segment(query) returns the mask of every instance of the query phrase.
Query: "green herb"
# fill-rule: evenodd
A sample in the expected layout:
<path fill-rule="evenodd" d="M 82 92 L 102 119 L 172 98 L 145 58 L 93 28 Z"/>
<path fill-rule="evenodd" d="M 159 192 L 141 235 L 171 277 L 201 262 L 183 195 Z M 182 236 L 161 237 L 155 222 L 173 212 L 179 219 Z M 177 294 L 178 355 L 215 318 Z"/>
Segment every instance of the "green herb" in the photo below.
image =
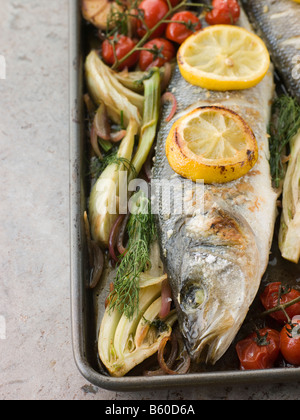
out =
<path fill-rule="evenodd" d="M 117 1 L 117 4 L 122 7 L 125 11 L 121 11 L 116 8 L 112 7 L 110 14 L 108 16 L 107 23 L 106 36 L 108 39 L 115 34 L 129 36 L 130 20 L 131 17 L 136 18 L 143 18 L 142 10 L 138 10 L 138 6 L 139 0 L 133 0 L 126 5 L 121 1 Z M 135 10 L 137 12 L 135 15 Z"/>
<path fill-rule="evenodd" d="M 101 147 L 104 151 L 106 153 L 107 153 L 112 150 L 113 146 L 114 147 L 112 143 L 110 141 L 104 140 L 100 138 L 98 138 L 98 141 Z"/>
<path fill-rule="evenodd" d="M 110 296 L 110 310 L 117 310 L 129 319 L 133 317 L 139 306 L 139 294 L 140 290 L 139 283 L 139 278 L 141 273 L 149 269 L 151 265 L 150 258 L 150 246 L 156 236 L 154 223 L 150 202 L 142 192 L 137 192 L 133 198 L 135 205 L 135 209 L 129 219 L 127 230 L 129 239 L 127 249 L 127 253 L 123 257 L 118 267 L 114 284 L 114 289 Z"/>
<path fill-rule="evenodd" d="M 151 327 L 152 327 L 156 328 L 159 333 L 162 333 L 169 330 L 169 328 L 168 324 L 160 319 L 154 319 L 152 322 L 148 320 L 143 316 L 143 319 L 146 325 L 148 325 Z"/>
<path fill-rule="evenodd" d="M 279 188 L 281 182 L 284 178 L 285 174 L 285 168 L 282 159 L 286 149 L 295 135 L 296 135 L 300 128 L 300 107 L 296 101 L 296 100 L 288 96 L 282 96 L 274 102 L 272 111 L 273 115 L 273 120 L 270 126 L 270 147 L 271 159 L 270 157 L 271 174 L 276 188 Z"/>
<path fill-rule="evenodd" d="M 142 72 L 141 75 L 142 76 L 141 78 L 134 81 L 135 85 L 138 86 L 143 86 L 144 82 L 147 80 L 151 79 L 153 75 L 157 72 L 157 68 L 154 67 L 149 70 L 149 72 Z M 159 71 L 164 71 L 164 70 L 160 68 Z"/>
<path fill-rule="evenodd" d="M 106 155 L 102 160 L 97 158 L 94 159 L 91 164 L 91 167 L 89 175 L 91 175 L 94 177 L 99 178 L 99 177 L 104 170 L 105 170 L 107 166 L 114 163 L 118 165 L 119 165 L 123 164 L 127 169 L 134 173 L 136 173 L 135 168 L 129 160 L 125 158 L 119 157 L 117 155 L 117 151 L 114 147 L 112 151 L 112 152 Z"/>

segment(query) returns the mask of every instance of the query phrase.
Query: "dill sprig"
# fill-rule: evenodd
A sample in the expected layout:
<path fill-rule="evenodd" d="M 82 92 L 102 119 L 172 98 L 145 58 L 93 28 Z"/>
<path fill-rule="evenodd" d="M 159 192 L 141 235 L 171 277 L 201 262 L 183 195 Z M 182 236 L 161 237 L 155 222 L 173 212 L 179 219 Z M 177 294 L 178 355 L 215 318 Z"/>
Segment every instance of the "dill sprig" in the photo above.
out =
<path fill-rule="evenodd" d="M 156 234 L 153 216 L 151 213 L 151 206 L 150 201 L 146 198 L 144 193 L 138 191 L 134 197 L 136 205 L 130 216 L 127 228 L 128 240 L 127 252 L 122 258 L 117 269 L 114 285 L 114 289 L 109 298 L 110 304 L 110 310 L 116 310 L 125 315 L 128 319 L 132 319 L 139 307 L 139 299 L 140 285 L 139 287 L 140 274 L 151 268 L 150 253 L 150 246 L 155 238 Z"/>
<path fill-rule="evenodd" d="M 125 4 L 122 2 L 117 0 L 116 3 L 124 9 L 121 11 L 117 8 L 112 7 L 107 19 L 106 38 L 108 39 L 115 34 L 128 36 L 129 34 L 130 23 L 130 18 L 138 18 L 143 19 L 143 15 L 142 11 L 138 9 L 139 0 L 132 0 Z"/>
<path fill-rule="evenodd" d="M 134 165 L 128 159 L 120 157 L 117 156 L 118 149 L 114 149 L 111 153 L 107 154 L 103 159 L 96 158 L 92 160 L 91 165 L 90 171 L 89 175 L 90 175 L 95 178 L 99 178 L 99 177 L 103 172 L 106 168 L 108 166 L 112 164 L 117 164 L 119 167 L 122 163 L 123 164 L 125 168 L 136 176 L 136 171 Z"/>
<path fill-rule="evenodd" d="M 285 95 L 280 97 L 274 102 L 272 112 L 273 116 L 273 120 L 270 126 L 270 150 L 271 156 L 270 158 L 271 174 L 276 188 L 279 188 L 281 182 L 284 178 L 285 174 L 285 168 L 282 159 L 286 149 L 295 135 L 296 135 L 300 128 L 300 107 L 296 100 L 291 97 Z"/>

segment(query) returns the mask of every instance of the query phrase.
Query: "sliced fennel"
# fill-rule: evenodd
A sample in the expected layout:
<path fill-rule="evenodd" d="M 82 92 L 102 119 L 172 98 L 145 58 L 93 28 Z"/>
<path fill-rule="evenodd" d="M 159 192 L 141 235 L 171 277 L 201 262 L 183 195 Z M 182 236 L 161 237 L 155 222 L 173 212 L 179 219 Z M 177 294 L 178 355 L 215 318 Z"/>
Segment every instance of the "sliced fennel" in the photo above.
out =
<path fill-rule="evenodd" d="M 92 189 L 89 202 L 89 215 L 91 227 L 91 233 L 94 240 L 100 244 L 107 247 L 109 242 L 109 236 L 112 228 L 119 214 L 119 190 L 122 174 L 129 169 L 129 165 L 132 157 L 135 137 L 138 131 L 138 125 L 135 119 L 131 118 L 127 129 L 127 133 L 122 141 L 118 151 L 116 161 L 108 165 L 102 173 Z"/>
<path fill-rule="evenodd" d="M 132 71 L 114 72 L 115 76 L 121 84 L 129 89 L 141 94 L 144 92 L 144 87 L 143 82 L 148 78 L 150 78 L 153 72 L 153 68 L 147 72 L 137 71 Z M 175 64 L 170 64 L 168 63 L 164 66 L 159 68 L 161 83 L 162 90 L 165 89 L 174 68 L 175 68 Z M 164 80 L 167 76 L 167 81 Z"/>
<path fill-rule="evenodd" d="M 144 106 L 144 97 L 123 86 L 117 79 L 111 69 L 102 62 L 96 51 L 92 51 L 88 56 L 85 64 L 86 80 L 89 92 L 94 102 L 98 105 L 103 101 L 107 108 L 109 116 L 116 124 L 121 124 L 121 113 L 123 113 L 124 123 L 127 127 L 131 118 L 133 118 L 140 125 L 142 121 L 143 110 Z"/>
<path fill-rule="evenodd" d="M 147 273 L 141 273 L 140 278 L 140 282 L 139 284 L 141 289 L 144 288 L 148 287 L 153 285 L 160 284 L 165 280 L 168 278 L 166 274 L 162 276 L 156 277 L 152 277 L 154 276 Z"/>
<path fill-rule="evenodd" d="M 282 201 L 283 208 L 279 240 L 279 244 L 282 255 L 284 258 L 295 263 L 298 263 L 300 258 L 300 129 L 298 134 L 293 138 L 290 145 L 291 147 L 291 153 L 283 189 L 283 203 Z"/>
<path fill-rule="evenodd" d="M 150 152 L 156 136 L 159 119 L 161 98 L 160 79 L 160 73 L 158 68 L 152 68 L 152 76 L 148 79 L 144 80 L 144 99 L 145 97 L 144 106 L 143 121 L 141 129 L 140 137 L 137 151 L 132 161 L 132 164 L 135 168 L 137 174 L 139 174 Z M 131 172 L 130 179 L 134 178 L 134 176 Z"/>
<path fill-rule="evenodd" d="M 112 376 L 117 377 L 121 377 L 127 374 L 128 372 L 158 351 L 161 341 L 166 337 L 170 336 L 172 332 L 172 327 L 177 319 L 176 311 L 172 311 L 164 320 L 159 320 L 159 313 L 161 308 L 161 283 L 154 279 L 152 285 L 145 287 L 140 290 L 139 306 L 133 318 L 129 319 L 123 314 L 116 310 L 111 311 L 108 306 L 105 313 L 100 327 L 98 347 L 100 359 Z M 150 285 L 150 276 L 146 275 Z M 161 282 L 166 277 L 163 275 Z M 160 321 L 155 324 L 155 319 Z"/>

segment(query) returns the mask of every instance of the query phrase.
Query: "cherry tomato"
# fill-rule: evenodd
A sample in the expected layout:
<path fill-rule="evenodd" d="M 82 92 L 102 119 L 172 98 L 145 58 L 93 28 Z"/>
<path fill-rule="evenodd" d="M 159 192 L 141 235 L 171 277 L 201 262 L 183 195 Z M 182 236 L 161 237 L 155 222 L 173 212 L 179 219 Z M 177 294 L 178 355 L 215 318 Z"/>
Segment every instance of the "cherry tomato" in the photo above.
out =
<path fill-rule="evenodd" d="M 213 0 L 212 7 L 213 5 L 213 10 L 206 15 L 206 19 L 207 23 L 211 25 L 220 24 L 236 24 L 240 16 L 240 6 L 236 0 Z"/>
<path fill-rule="evenodd" d="M 240 366 L 241 370 L 256 370 L 272 368 L 280 352 L 280 334 L 275 330 L 267 328 L 264 328 L 252 334 L 245 339 L 237 343 L 236 349 L 240 362 Z"/>
<path fill-rule="evenodd" d="M 300 292 L 294 289 L 291 289 L 282 285 L 280 282 L 275 282 L 269 284 L 261 295 L 260 299 L 265 309 L 268 310 L 278 306 L 279 302 L 279 291 L 281 295 L 280 304 L 285 304 L 299 297 L 300 297 Z M 288 315 L 291 319 L 295 316 L 300 314 L 300 302 L 285 309 Z M 287 322 L 287 318 L 283 311 L 278 311 L 270 314 L 271 317 L 276 320 L 283 324 Z"/>
<path fill-rule="evenodd" d="M 139 62 L 140 70 L 144 71 L 152 67 L 162 67 L 165 63 L 170 61 L 171 59 L 175 57 L 176 53 L 175 49 L 172 43 L 167 40 L 162 38 L 160 38 L 147 42 L 143 48 L 153 51 L 141 51 Z"/>
<path fill-rule="evenodd" d="M 146 26 L 150 29 L 154 28 L 158 22 L 162 20 L 169 10 L 167 3 L 163 0 L 143 0 L 138 9 L 143 11 L 144 15 L 143 19 Z M 139 37 L 142 38 L 146 34 L 147 30 L 143 23 L 141 19 L 138 19 L 137 24 L 137 32 Z M 159 26 L 152 35 L 150 39 L 153 39 L 162 36 L 165 31 L 167 24 L 164 23 Z"/>
<path fill-rule="evenodd" d="M 115 49 L 116 55 L 118 60 L 120 60 L 128 54 L 135 46 L 137 42 L 126 36 L 122 35 L 117 38 L 117 42 L 115 44 Z M 104 40 L 102 47 L 102 55 L 104 60 L 108 65 L 112 65 L 115 63 L 115 59 L 114 52 L 112 44 L 109 40 Z M 139 53 L 140 52 L 136 51 L 127 59 L 120 65 L 119 70 L 121 70 L 127 67 L 129 68 L 133 66 L 138 63 L 139 57 Z M 109 39 L 113 41 L 114 37 L 112 37 Z"/>
<path fill-rule="evenodd" d="M 280 346 L 281 352 L 285 360 L 289 363 L 293 365 L 300 366 L 300 318 L 291 323 L 284 326 L 280 334 L 281 342 Z"/>
<path fill-rule="evenodd" d="M 174 15 L 171 20 L 176 21 L 180 21 L 185 22 L 188 26 L 176 22 L 168 24 L 166 32 L 166 37 L 170 40 L 175 42 L 181 44 L 190 36 L 195 32 L 201 29 L 202 27 L 201 23 L 197 16 L 192 13 L 188 11 L 179 12 Z"/>

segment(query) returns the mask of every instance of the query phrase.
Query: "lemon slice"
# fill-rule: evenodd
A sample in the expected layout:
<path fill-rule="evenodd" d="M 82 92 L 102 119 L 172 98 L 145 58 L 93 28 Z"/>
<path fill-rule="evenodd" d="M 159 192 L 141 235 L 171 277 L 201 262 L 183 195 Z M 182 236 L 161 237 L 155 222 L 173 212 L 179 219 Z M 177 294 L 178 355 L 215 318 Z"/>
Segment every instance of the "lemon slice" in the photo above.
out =
<path fill-rule="evenodd" d="M 248 89 L 258 84 L 265 76 L 270 66 L 270 56 L 264 42 L 256 35 L 243 28 L 230 25 L 213 25 L 191 36 L 183 43 L 178 52 L 178 63 L 182 76 L 190 83 L 206 89 L 220 91 Z"/>
<path fill-rule="evenodd" d="M 166 143 L 166 154 L 170 165 L 175 172 L 184 177 L 191 179 L 196 182 L 203 182 L 208 184 L 229 182 L 238 179 L 245 175 L 253 168 L 257 161 L 258 157 L 258 146 L 254 133 L 246 122 L 236 113 L 226 108 L 217 106 L 211 106 L 196 109 L 176 121 L 169 134 Z"/>

